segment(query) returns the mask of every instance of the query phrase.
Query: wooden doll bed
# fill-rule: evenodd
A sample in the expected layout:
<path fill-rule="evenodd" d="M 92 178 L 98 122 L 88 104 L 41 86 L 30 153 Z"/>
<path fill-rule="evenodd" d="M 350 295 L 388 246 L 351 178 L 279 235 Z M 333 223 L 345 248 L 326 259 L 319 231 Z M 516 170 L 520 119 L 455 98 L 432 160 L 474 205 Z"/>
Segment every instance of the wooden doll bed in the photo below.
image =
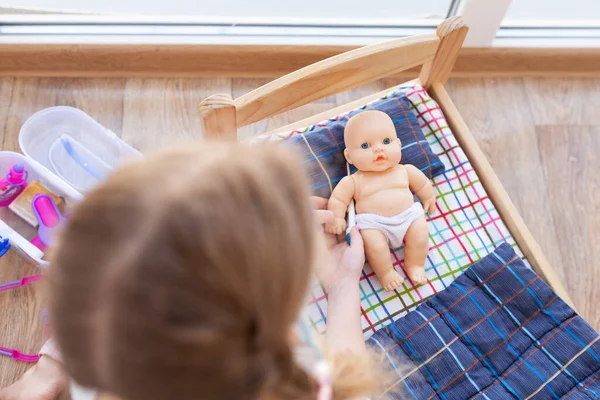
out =
<path fill-rule="evenodd" d="M 226 94 L 218 94 L 205 99 L 200 106 L 204 136 L 236 140 L 238 128 L 287 111 L 327 96 L 392 75 L 416 66 L 422 65 L 418 79 L 412 82 L 420 84 L 439 105 L 459 145 L 478 176 L 489 198 L 518 247 L 530 265 L 552 288 L 556 293 L 572 306 L 572 302 L 540 248 L 532 236 L 446 91 L 444 85 L 448 78 L 468 30 L 461 17 L 453 17 L 444 21 L 437 29 L 437 33 L 408 37 L 356 49 L 319 62 L 280 78 L 236 99 Z M 389 89 L 277 129 L 270 134 L 284 132 L 312 125 L 364 105 L 389 93 L 393 89 Z"/>

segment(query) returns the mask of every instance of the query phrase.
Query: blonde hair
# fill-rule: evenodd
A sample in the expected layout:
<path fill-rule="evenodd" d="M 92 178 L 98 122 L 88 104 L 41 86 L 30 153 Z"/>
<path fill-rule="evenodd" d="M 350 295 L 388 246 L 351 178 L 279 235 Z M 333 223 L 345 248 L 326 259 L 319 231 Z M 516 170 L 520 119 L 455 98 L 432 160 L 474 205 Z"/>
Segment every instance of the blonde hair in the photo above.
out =
<path fill-rule="evenodd" d="M 53 254 L 50 279 L 52 293 L 51 310 L 52 325 L 68 371 L 77 382 L 128 400 L 194 399 L 199 397 L 217 399 L 315 399 L 316 382 L 294 359 L 288 334 L 305 300 L 316 255 L 317 236 L 310 206 L 307 182 L 294 157 L 282 148 L 208 142 L 162 152 L 125 166 L 94 191 L 74 210 Z M 374 378 L 369 364 L 346 356 L 333 359 L 334 399 L 344 399 L 367 394 L 373 389 Z"/>

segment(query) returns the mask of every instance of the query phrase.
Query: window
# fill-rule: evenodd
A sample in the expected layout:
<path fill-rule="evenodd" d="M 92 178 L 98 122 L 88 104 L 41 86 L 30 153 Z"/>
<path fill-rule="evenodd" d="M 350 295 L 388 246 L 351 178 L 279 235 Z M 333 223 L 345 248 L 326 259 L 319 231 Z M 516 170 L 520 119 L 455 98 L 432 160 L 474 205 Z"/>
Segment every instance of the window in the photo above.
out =
<path fill-rule="evenodd" d="M 512 0 L 502 24 L 504 26 L 535 26 L 558 27 L 571 26 L 575 27 L 580 26 L 600 26 L 600 3 L 596 0 Z"/>
<path fill-rule="evenodd" d="M 356 19 L 364 22 L 381 20 L 402 19 L 445 18 L 453 0 L 380 0 L 372 4 L 367 2 L 332 0 L 279 1 L 261 0 L 248 1 L 240 0 L 207 0 L 201 1 L 189 0 L 152 1 L 134 0 L 125 1 L 113 0 L 90 0 L 86 1 L 76 0 L 14 0 L 14 12 L 39 11 L 50 13 L 91 13 L 103 15 L 137 15 L 187 17 L 219 17 L 225 19 L 247 18 L 264 19 L 290 19 L 307 22 L 325 19 Z"/>
<path fill-rule="evenodd" d="M 13 0 L 13 7 L 0 7 L 0 42 L 82 42 L 251 44 L 278 44 L 361 45 L 404 36 L 432 32 L 443 19 L 451 15 L 463 15 L 471 29 L 465 45 L 475 47 L 499 46 L 503 47 L 536 46 L 600 46 L 600 0 L 380 0 L 372 4 L 365 1 L 319 0 L 287 1 L 255 0 L 251 2 L 244 0 L 176 0 L 165 1 L 129 0 Z"/>
<path fill-rule="evenodd" d="M 0 13 L 0 34 L 5 41 L 22 39 L 26 35 L 28 40 L 77 42 L 83 40 L 88 41 L 187 42 L 261 44 L 363 44 L 426 32 L 433 32 L 438 24 L 447 16 L 456 0 L 379 0 L 373 7 L 367 2 L 333 0 L 275 1 L 269 0 L 205 0 L 201 2 L 194 0 L 149 1 L 139 0 L 91 0 L 84 2 L 80 0 L 15 0 L 15 6 Z"/>
<path fill-rule="evenodd" d="M 532 46 L 541 47 L 595 47 L 600 46 L 600 1 L 594 0 L 512 0 L 497 35 L 497 45 L 510 46 L 516 43 L 528 43 Z"/>

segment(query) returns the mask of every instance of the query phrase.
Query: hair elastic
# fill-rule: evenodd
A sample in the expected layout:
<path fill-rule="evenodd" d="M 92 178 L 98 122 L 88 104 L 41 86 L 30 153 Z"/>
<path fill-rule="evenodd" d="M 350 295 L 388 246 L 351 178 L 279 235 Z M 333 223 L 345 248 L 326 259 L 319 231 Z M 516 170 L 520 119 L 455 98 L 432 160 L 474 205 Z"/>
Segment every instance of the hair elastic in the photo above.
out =
<path fill-rule="evenodd" d="M 15 349 L 10 348 L 6 347 L 0 346 L 0 355 L 8 356 L 16 360 L 26 362 L 33 363 L 39 361 L 40 357 L 37 353 L 35 355 L 23 353 Z M 26 286 L 32 283 L 43 279 L 43 275 L 34 275 L 30 276 L 26 276 L 18 280 L 1 284 L 0 285 L 0 292 L 18 288 L 21 287 Z"/>
<path fill-rule="evenodd" d="M 32 283 L 40 280 L 43 279 L 43 275 L 33 275 L 31 276 L 26 276 L 18 280 L 1 284 L 0 285 L 0 292 L 18 288 L 21 287 L 26 286 Z"/>
<path fill-rule="evenodd" d="M 15 349 L 0 346 L 0 354 L 3 355 L 8 356 L 16 360 L 25 362 L 34 363 L 39 361 L 40 357 L 38 354 L 35 355 L 23 353 Z"/>

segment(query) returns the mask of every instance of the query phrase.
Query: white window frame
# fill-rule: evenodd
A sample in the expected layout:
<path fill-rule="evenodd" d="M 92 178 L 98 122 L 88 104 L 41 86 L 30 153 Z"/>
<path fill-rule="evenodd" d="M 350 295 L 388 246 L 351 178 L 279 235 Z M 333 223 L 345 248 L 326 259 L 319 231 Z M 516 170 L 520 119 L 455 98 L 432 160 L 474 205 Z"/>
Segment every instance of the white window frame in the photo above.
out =
<path fill-rule="evenodd" d="M 242 18 L 163 17 L 37 14 L 2 14 L 0 18 L 0 43 L 177 43 L 232 44 L 313 45 L 364 45 L 404 36 L 433 32 L 442 19 L 395 19 L 370 21 L 342 18 L 316 18 L 310 21 L 294 19 Z M 501 25 L 512 0 L 452 0 L 448 15 L 461 15 L 471 27 L 464 46 L 472 47 L 600 47 L 600 21 L 591 21 L 586 25 L 580 21 L 572 24 L 566 21 L 550 26 L 542 21 L 524 21 Z"/>
<path fill-rule="evenodd" d="M 377 20 L 376 23 L 362 20 L 316 18 L 308 23 L 290 18 L 276 21 L 263 18 L 236 18 L 235 20 L 223 18 L 155 17 L 130 16 L 66 15 L 0 15 L 0 43 L 36 42 L 47 43 L 174 43 L 310 45 L 364 45 L 400 37 L 434 32 L 436 27 L 442 20 L 415 19 L 411 20 Z"/>
<path fill-rule="evenodd" d="M 469 47 L 489 47 L 493 45 L 498 30 L 511 3 L 511 0 L 495 0 L 491 1 L 477 0 L 462 0 L 458 6 L 457 15 L 462 16 L 469 27 L 469 32 L 464 42 L 464 46 Z"/>

